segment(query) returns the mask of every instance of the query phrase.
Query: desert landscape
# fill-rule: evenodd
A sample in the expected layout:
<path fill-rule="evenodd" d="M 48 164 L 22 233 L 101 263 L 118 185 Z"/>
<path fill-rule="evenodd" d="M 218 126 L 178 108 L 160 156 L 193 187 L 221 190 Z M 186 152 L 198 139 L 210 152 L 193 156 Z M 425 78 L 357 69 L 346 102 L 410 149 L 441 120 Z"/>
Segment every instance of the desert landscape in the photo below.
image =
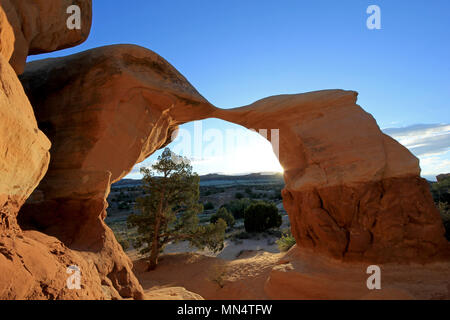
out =
<path fill-rule="evenodd" d="M 381 130 L 375 118 L 358 105 L 358 91 L 329 89 L 296 94 L 273 95 L 238 108 L 220 108 L 205 98 L 172 64 L 150 49 L 134 44 L 112 44 L 58 57 L 28 61 L 28 56 L 80 46 L 90 35 L 93 18 L 91 0 L 1 0 L 0 5 L 0 225 L 0 299 L 5 300 L 267 300 L 344 300 L 401 299 L 450 300 L 450 176 L 444 171 L 434 182 L 422 178 L 419 160 L 409 149 Z M 265 140 L 273 142 L 275 128 L 279 134 L 278 151 L 273 148 L 283 172 L 256 172 L 240 175 L 212 173 L 197 176 L 189 162 L 179 161 L 169 149 L 183 125 L 205 119 L 219 119 L 250 130 L 265 129 Z M 129 179 L 129 173 L 158 150 L 165 151 L 141 179 Z M 368 269 L 374 266 L 382 272 L 382 288 L 370 288 Z M 68 28 L 67 9 L 74 5 L 79 9 L 79 28 Z M 151 170 L 164 174 L 153 176 Z"/>

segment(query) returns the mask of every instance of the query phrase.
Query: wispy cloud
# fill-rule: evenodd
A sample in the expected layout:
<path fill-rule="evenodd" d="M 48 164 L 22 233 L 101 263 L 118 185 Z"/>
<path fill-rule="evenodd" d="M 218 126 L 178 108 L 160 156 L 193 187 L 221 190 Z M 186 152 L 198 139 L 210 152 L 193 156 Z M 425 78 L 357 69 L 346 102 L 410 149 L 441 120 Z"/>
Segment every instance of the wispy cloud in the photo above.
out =
<path fill-rule="evenodd" d="M 397 140 L 411 150 L 416 156 L 420 156 L 444 153 L 450 149 L 450 124 L 418 124 L 400 128 L 389 128 L 382 130 L 387 134 Z"/>
<path fill-rule="evenodd" d="M 389 128 L 382 130 L 387 134 L 394 138 L 405 146 L 414 154 L 419 158 L 423 176 L 430 177 L 442 173 L 450 172 L 450 124 L 443 123 L 441 124 L 419 124 L 398 128 Z"/>

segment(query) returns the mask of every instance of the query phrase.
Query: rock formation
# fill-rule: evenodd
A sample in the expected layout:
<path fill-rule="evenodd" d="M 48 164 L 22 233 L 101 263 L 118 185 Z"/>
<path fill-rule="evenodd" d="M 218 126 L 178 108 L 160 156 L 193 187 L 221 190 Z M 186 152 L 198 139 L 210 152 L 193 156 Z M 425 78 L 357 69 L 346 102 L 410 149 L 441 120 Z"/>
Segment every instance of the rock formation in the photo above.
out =
<path fill-rule="evenodd" d="M 52 142 L 51 159 L 48 173 L 19 215 L 22 228 L 37 230 L 56 237 L 95 263 L 103 282 L 116 289 L 121 296 L 129 297 L 142 290 L 131 270 L 131 262 L 115 239 L 114 235 L 104 222 L 110 185 L 124 177 L 135 165 L 169 142 L 179 123 L 200 118 L 213 108 L 170 64 L 149 50 L 135 46 L 121 45 L 100 48 L 63 58 L 51 59 L 30 63 L 21 79 L 34 108 L 40 127 Z"/>
<path fill-rule="evenodd" d="M 108 46 L 65 57 L 31 62 L 22 75 L 27 55 L 65 48 L 82 42 L 90 32 L 91 0 L 28 0 L 22 1 L 0 0 L 0 79 L 3 87 L 0 96 L 0 172 L 2 176 L 0 183 L 0 298 L 45 299 L 92 299 L 128 297 L 143 298 L 143 290 L 133 273 L 130 261 L 104 222 L 110 185 L 130 172 L 133 166 L 170 142 L 179 125 L 191 121 L 214 117 L 255 129 L 280 129 L 279 160 L 285 170 L 286 187 L 283 191 L 284 202 L 299 248 L 344 261 L 391 262 L 426 262 L 448 259 L 450 250 L 439 215 L 435 208 L 426 182 L 419 177 L 418 160 L 404 147 L 380 131 L 374 119 L 356 104 L 357 93 L 351 91 L 329 90 L 303 94 L 269 97 L 246 107 L 224 110 L 216 108 L 200 95 L 178 71 L 154 52 L 137 46 L 125 45 Z M 84 290 L 69 290 L 66 285 L 66 267 L 77 264 L 82 272 Z M 74 2 L 82 8 L 82 30 L 66 29 L 67 7 Z M 22 87 L 15 73 L 21 74 Z"/>
<path fill-rule="evenodd" d="M 1 84 L 0 99 L 0 240 L 0 299 L 102 299 L 109 292 L 103 284 L 93 263 L 76 252 L 69 249 L 56 238 L 34 231 L 22 231 L 16 220 L 19 209 L 35 188 L 46 173 L 49 162 L 50 140 L 39 130 L 32 108 L 16 75 L 23 67 L 28 52 L 51 50 L 52 46 L 60 48 L 70 44 L 70 37 L 63 36 L 60 40 L 52 35 L 45 41 L 41 39 L 43 35 L 39 31 L 47 32 L 58 26 L 50 20 L 60 13 L 52 12 L 61 1 L 0 1 L 0 80 Z M 67 266 L 76 265 L 82 270 L 82 290 L 68 290 L 66 283 L 68 277 Z M 49 14 L 50 23 L 40 23 L 42 16 L 36 11 L 38 8 Z M 51 28 L 43 31 L 39 28 Z M 90 0 L 83 3 L 90 5 Z M 15 71 L 10 64 L 15 65 Z"/>
<path fill-rule="evenodd" d="M 75 46 L 86 40 L 90 32 L 92 16 L 92 0 L 0 0 L 0 51 L 3 56 L 8 59 L 10 63 L 19 75 L 23 72 L 28 55 L 51 52 Z M 81 16 L 80 30 L 67 28 L 67 20 L 69 16 L 66 9 L 72 5 L 76 5 L 80 8 Z"/>
<path fill-rule="evenodd" d="M 426 266 L 418 264 L 384 264 L 380 266 L 381 277 L 380 282 L 381 290 L 369 290 L 367 286 L 367 280 L 372 273 L 367 274 L 367 269 L 370 264 L 362 262 L 346 263 L 317 254 L 310 250 L 300 249 L 294 246 L 281 259 L 273 268 L 265 283 L 264 291 L 269 299 L 308 300 L 413 300 L 435 300 L 450 299 L 450 275 L 449 262 L 427 264 Z"/>
<path fill-rule="evenodd" d="M 229 110 L 218 110 L 213 116 L 251 128 L 280 129 L 279 160 L 283 167 L 286 186 L 282 193 L 284 206 L 290 217 L 292 231 L 299 246 L 340 259 L 370 261 L 374 263 L 384 262 L 417 261 L 425 262 L 449 258 L 450 250 L 440 216 L 434 205 L 427 182 L 419 176 L 420 172 L 418 159 L 396 141 L 382 133 L 372 116 L 356 105 L 357 93 L 351 91 L 327 90 L 297 95 L 284 95 L 266 98 L 245 107 Z"/>

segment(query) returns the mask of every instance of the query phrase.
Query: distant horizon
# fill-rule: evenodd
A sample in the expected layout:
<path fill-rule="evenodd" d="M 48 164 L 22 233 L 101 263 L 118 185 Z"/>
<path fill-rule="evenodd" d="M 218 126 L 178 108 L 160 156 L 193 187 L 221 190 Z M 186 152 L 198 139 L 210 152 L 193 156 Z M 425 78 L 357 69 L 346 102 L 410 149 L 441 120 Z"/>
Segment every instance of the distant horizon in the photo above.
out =
<path fill-rule="evenodd" d="M 229 176 L 233 176 L 240 177 L 254 174 L 267 175 L 275 175 L 280 174 L 278 175 L 283 175 L 283 172 L 251 172 L 235 173 L 231 174 L 216 172 L 211 172 L 213 173 L 199 174 L 199 177 L 204 177 L 210 175 Z M 432 182 L 436 182 L 437 181 L 436 176 L 440 175 L 441 174 L 450 174 L 450 172 L 441 172 L 435 176 L 429 175 L 422 175 L 422 178 Z M 131 178 L 127 176 L 118 181 L 127 180 L 140 180 L 143 178 Z M 194 173 L 196 173 L 195 170 Z"/>

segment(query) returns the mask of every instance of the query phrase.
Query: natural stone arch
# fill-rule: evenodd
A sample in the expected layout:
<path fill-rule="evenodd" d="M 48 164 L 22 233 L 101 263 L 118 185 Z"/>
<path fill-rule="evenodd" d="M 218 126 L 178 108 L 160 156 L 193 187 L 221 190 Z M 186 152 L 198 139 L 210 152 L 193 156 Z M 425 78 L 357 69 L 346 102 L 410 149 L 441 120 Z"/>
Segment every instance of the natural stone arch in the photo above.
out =
<path fill-rule="evenodd" d="M 133 166 L 170 141 L 171 133 L 182 123 L 214 117 L 236 123 L 248 128 L 280 128 L 280 161 L 285 170 L 286 187 L 283 192 L 284 203 L 299 247 L 342 260 L 364 260 L 374 262 L 428 261 L 447 258 L 449 252 L 441 220 L 434 206 L 425 181 L 419 177 L 418 160 L 405 148 L 381 132 L 372 116 L 356 105 L 357 94 L 351 91 L 329 90 L 296 95 L 285 95 L 266 98 L 246 107 L 224 110 L 216 108 L 200 95 L 178 71 L 152 51 L 132 45 L 119 45 L 95 49 L 66 57 L 33 62 L 29 64 L 21 80 L 35 111 L 39 126 L 52 142 L 50 167 L 44 179 L 21 211 L 19 218 L 22 225 L 55 236 L 68 246 L 95 263 L 103 282 L 124 296 L 131 296 L 143 291 L 131 271 L 131 264 L 104 222 L 110 185 L 130 172 Z"/>

